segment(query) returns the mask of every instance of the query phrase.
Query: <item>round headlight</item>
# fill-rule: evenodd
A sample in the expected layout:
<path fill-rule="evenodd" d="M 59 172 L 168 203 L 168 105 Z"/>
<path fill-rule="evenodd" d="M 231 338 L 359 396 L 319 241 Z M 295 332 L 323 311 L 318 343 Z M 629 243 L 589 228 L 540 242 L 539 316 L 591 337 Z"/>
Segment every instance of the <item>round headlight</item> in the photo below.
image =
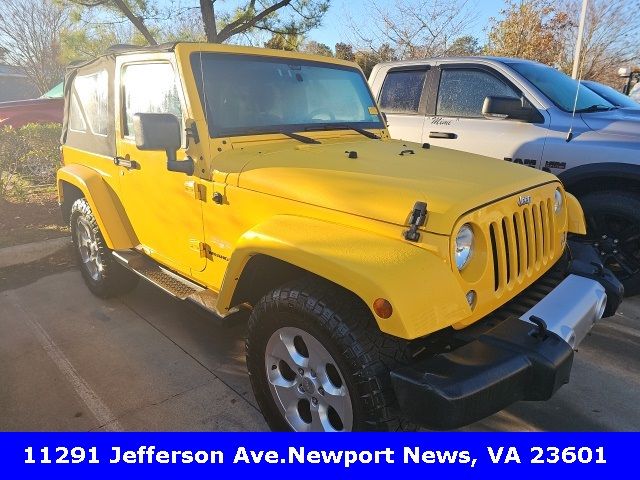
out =
<path fill-rule="evenodd" d="M 455 240 L 455 253 L 454 251 L 455 262 L 458 270 L 462 270 L 467 264 L 471 256 L 473 248 L 473 241 L 474 237 L 472 228 L 467 223 L 460 228 Z"/>
<path fill-rule="evenodd" d="M 561 191 L 558 187 L 555 191 L 554 196 L 554 210 L 556 214 L 560 213 L 563 203 L 563 196 Z"/>

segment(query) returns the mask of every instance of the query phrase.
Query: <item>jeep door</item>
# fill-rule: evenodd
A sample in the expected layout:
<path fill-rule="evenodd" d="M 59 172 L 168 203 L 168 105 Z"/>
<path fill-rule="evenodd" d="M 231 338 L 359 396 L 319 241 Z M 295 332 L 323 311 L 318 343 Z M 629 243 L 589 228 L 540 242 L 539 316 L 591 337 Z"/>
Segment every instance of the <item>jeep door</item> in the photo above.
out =
<path fill-rule="evenodd" d="M 542 169 L 542 159 L 549 119 L 545 111 L 540 112 L 541 122 L 535 123 L 506 119 L 488 119 L 483 116 L 482 109 L 486 96 L 496 96 L 522 98 L 525 94 L 502 74 L 489 66 L 476 64 L 450 64 L 444 63 L 432 69 L 432 73 L 436 78 L 428 84 L 437 86 L 430 90 L 426 104 L 427 111 L 421 141 L 435 145 L 493 157 Z"/>
<path fill-rule="evenodd" d="M 133 116 L 137 113 L 170 113 L 175 115 L 183 125 L 187 116 L 182 86 L 171 54 L 156 54 L 150 62 L 148 56 L 127 55 L 118 58 L 117 70 L 119 81 L 116 98 L 118 109 L 116 129 L 117 153 L 120 160 L 120 190 L 125 210 L 141 244 L 143 251 L 161 263 L 186 275 L 205 269 L 206 258 L 200 255 L 200 244 L 203 238 L 202 203 L 196 198 L 193 177 L 167 170 L 167 157 L 165 151 L 141 151 L 136 147 L 133 131 Z M 186 139 L 183 132 L 182 149 L 178 151 L 178 159 L 185 158 Z"/>

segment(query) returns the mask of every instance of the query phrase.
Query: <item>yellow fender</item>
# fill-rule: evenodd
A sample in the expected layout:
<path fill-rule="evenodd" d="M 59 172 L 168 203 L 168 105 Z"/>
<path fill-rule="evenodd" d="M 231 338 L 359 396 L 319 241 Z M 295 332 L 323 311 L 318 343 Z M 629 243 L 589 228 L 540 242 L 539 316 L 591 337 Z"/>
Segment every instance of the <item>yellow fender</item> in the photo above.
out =
<path fill-rule="evenodd" d="M 444 328 L 471 314 L 463 292 L 454 279 L 449 265 L 434 254 L 400 239 L 395 240 L 351 227 L 295 216 L 281 215 L 276 216 L 246 232 L 239 240 L 229 262 L 218 300 L 218 310 L 223 314 L 229 310 L 232 297 L 244 267 L 253 255 L 264 254 L 297 266 L 344 287 L 359 296 L 373 313 L 372 304 L 377 298 L 385 298 L 392 304 L 393 312 L 390 318 L 382 319 L 373 314 L 382 332 L 407 339 L 413 339 Z"/>
<path fill-rule="evenodd" d="M 63 184 L 67 183 L 76 187 L 82 192 L 89 204 L 108 247 L 114 250 L 129 249 L 135 247 L 139 243 L 117 196 L 110 186 L 104 180 L 100 173 L 88 167 L 77 164 L 65 166 L 58 170 L 57 177 L 58 194 L 60 202 L 64 201 L 63 195 L 64 193 Z"/>
<path fill-rule="evenodd" d="M 586 226 L 586 222 L 583 210 L 579 202 L 575 196 L 567 192 L 565 192 L 567 200 L 568 228 L 568 232 L 583 235 L 587 234 Z"/>

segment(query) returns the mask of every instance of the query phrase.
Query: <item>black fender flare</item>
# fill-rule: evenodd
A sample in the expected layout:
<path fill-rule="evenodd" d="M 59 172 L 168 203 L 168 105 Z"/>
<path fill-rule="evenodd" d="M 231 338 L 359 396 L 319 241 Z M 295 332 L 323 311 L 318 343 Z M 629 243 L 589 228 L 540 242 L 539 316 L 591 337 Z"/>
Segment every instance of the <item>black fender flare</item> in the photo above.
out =
<path fill-rule="evenodd" d="M 640 192 L 640 164 L 623 163 L 615 162 L 604 162 L 600 163 L 592 163 L 571 168 L 558 174 L 566 190 L 579 197 L 577 192 L 582 184 L 595 179 L 601 182 L 606 179 L 623 182 L 623 184 L 637 183 L 639 187 L 638 191 Z"/>

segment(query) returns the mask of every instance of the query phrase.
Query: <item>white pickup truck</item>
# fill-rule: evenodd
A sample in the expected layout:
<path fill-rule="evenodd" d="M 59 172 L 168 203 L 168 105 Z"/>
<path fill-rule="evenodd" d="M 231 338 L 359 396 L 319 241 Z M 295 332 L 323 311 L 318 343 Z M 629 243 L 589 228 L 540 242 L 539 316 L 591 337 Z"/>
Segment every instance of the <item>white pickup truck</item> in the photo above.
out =
<path fill-rule="evenodd" d="M 598 94 L 555 69 L 536 62 L 511 58 L 479 57 L 459 57 L 385 63 L 374 66 L 369 82 L 389 125 L 390 134 L 395 138 L 484 155 L 549 171 L 559 176 L 566 188 L 580 199 L 587 217 L 589 241 L 599 249 L 604 264 L 623 282 L 627 296 L 640 293 L 640 109 L 617 108 Z"/>

